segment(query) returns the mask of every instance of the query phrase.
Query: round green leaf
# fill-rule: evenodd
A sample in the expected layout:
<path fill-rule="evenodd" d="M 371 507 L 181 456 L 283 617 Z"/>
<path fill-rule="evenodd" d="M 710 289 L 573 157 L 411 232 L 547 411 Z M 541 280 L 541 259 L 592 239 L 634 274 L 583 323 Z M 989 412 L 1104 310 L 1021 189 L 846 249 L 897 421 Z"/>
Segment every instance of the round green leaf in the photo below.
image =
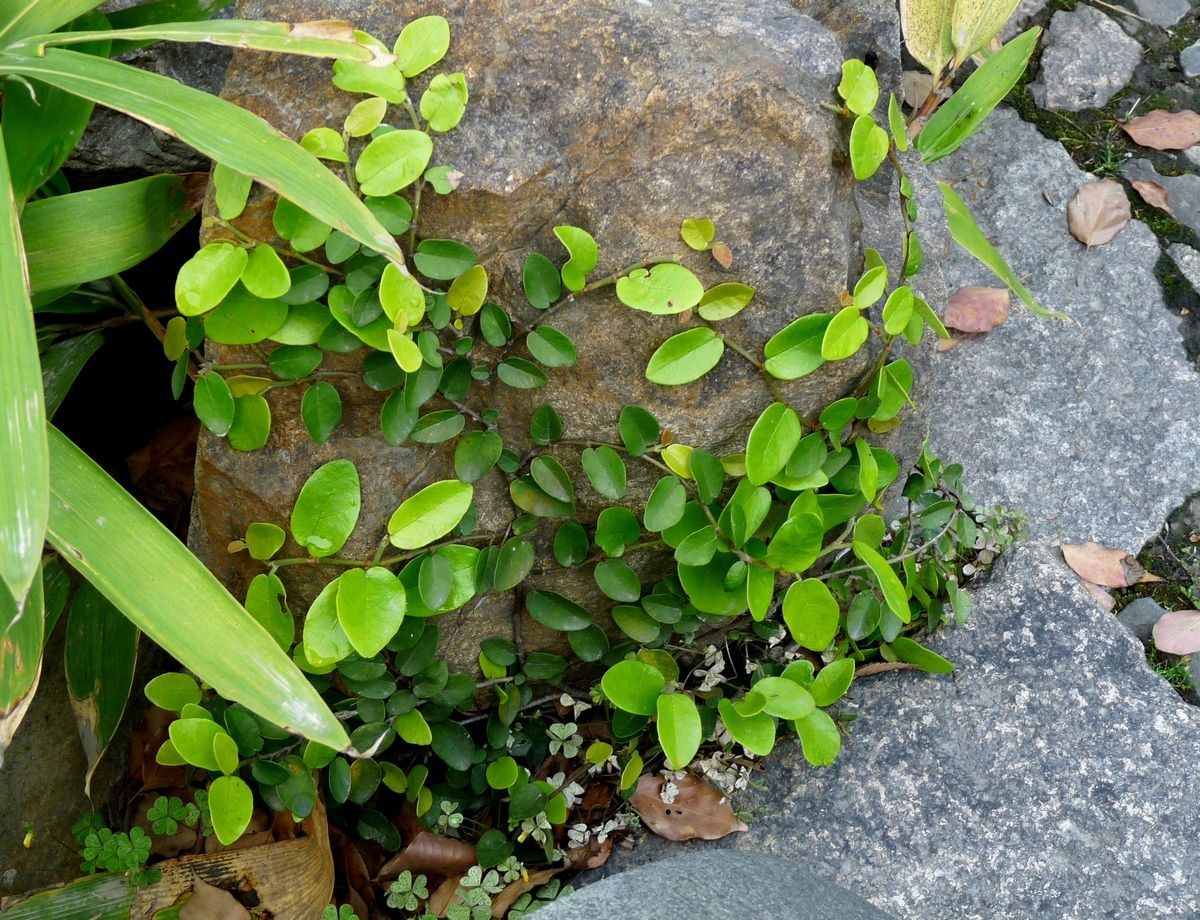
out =
<path fill-rule="evenodd" d="M 850 59 L 843 62 L 842 69 L 842 79 L 837 89 L 838 94 L 846 103 L 847 108 L 857 115 L 868 115 L 874 108 L 879 98 L 879 87 L 874 71 L 861 60 Z"/>
<path fill-rule="evenodd" d="M 836 760 L 841 748 L 841 737 L 836 724 L 828 714 L 821 709 L 817 709 L 806 717 L 796 721 L 794 725 L 799 736 L 805 758 L 814 766 L 828 766 Z"/>
<path fill-rule="evenodd" d="M 680 233 L 681 238 L 692 250 L 703 251 L 707 250 L 715 237 L 715 227 L 713 221 L 709 219 L 687 218 L 682 223 Z"/>
<path fill-rule="evenodd" d="M 360 102 L 355 105 L 345 119 L 344 126 L 346 133 L 352 137 L 360 137 L 369 134 L 379 126 L 386 114 L 388 101 L 380 97 L 371 97 Z"/>
<path fill-rule="evenodd" d="M 433 15 L 420 17 L 407 24 L 400 34 L 394 47 L 396 62 L 405 77 L 414 77 L 435 64 L 444 57 L 450 47 L 450 28 L 447 20 L 443 16 Z"/>
<path fill-rule="evenodd" d="M 603 509 L 598 517 L 595 533 L 595 542 L 608 556 L 621 556 L 626 546 L 637 541 L 641 534 L 639 522 L 633 512 L 623 506 L 616 506 Z"/>
<path fill-rule="evenodd" d="M 453 409 L 448 409 L 428 413 L 418 419 L 412 428 L 409 436 L 417 443 L 430 444 L 441 443 L 455 437 L 464 430 L 466 422 L 465 416 Z"/>
<path fill-rule="evenodd" d="M 282 345 L 272 351 L 269 357 L 271 372 L 282 379 L 295 380 L 308 376 L 320 366 L 324 356 L 322 350 L 311 345 Z"/>
<path fill-rule="evenodd" d="M 883 593 L 884 599 L 890 610 L 906 624 L 911 620 L 911 613 L 908 601 L 908 592 L 890 564 L 884 559 L 882 555 L 868 545 L 858 542 L 853 542 L 853 554 L 867 565 Z"/>
<path fill-rule="evenodd" d="M 535 458 L 530 465 L 530 473 L 536 484 L 547 494 L 561 502 L 572 503 L 575 497 L 573 482 L 564 467 L 553 457 L 546 455 Z"/>
<path fill-rule="evenodd" d="M 795 411 L 783 403 L 777 402 L 771 405 L 759 416 L 748 437 L 745 460 L 747 477 L 752 484 L 758 486 L 765 484 L 784 468 L 800 441 L 803 429 L 799 417 Z"/>
<path fill-rule="evenodd" d="M 737 558 L 730 553 L 718 552 L 706 566 L 678 565 L 678 574 L 682 585 L 693 605 L 701 612 L 724 616 L 737 616 L 747 609 L 746 591 L 743 586 L 735 590 L 726 590 L 725 585 L 725 575 Z"/>
<path fill-rule="evenodd" d="M 435 754 L 454 770 L 466 771 L 471 769 L 475 751 L 475 746 L 466 728 L 457 722 L 449 721 L 438 721 L 430 726 L 432 734 L 431 746 Z"/>
<path fill-rule="evenodd" d="M 613 449 L 607 446 L 585 448 L 581 455 L 582 466 L 593 488 L 604 497 L 616 501 L 624 497 L 627 486 L 627 470 L 619 454 Z"/>
<path fill-rule="evenodd" d="M 144 691 L 147 698 L 154 705 L 167 710 L 178 712 L 187 704 L 199 704 L 202 698 L 201 691 L 195 679 L 188 674 L 177 672 L 169 672 L 157 676 L 147 683 Z"/>
<path fill-rule="evenodd" d="M 557 441 L 563 437 L 564 427 L 561 417 L 555 408 L 548 404 L 543 404 L 533 411 L 530 422 L 530 436 L 535 444 L 546 446 Z"/>
<path fill-rule="evenodd" d="M 718 321 L 730 318 L 738 313 L 747 306 L 754 296 L 754 289 L 744 284 L 733 282 L 717 284 L 705 292 L 698 303 L 698 311 L 702 318 L 709 321 Z"/>
<path fill-rule="evenodd" d="M 289 200 L 281 198 L 277 201 L 273 216 L 273 226 L 280 237 L 287 240 L 296 252 L 307 252 L 322 246 L 332 231 L 332 226 L 324 223 Z"/>
<path fill-rule="evenodd" d="M 338 589 L 336 604 L 339 623 L 354 649 L 362 658 L 371 658 L 380 652 L 396 633 L 403 619 L 406 606 L 405 592 L 396 576 L 382 566 L 368 569 L 351 569 L 337 579 Z"/>
<path fill-rule="evenodd" d="M 658 421 L 649 411 L 638 405 L 627 405 L 622 408 L 619 418 L 619 434 L 626 449 L 630 455 L 636 457 L 641 456 L 658 444 L 661 432 Z"/>
<path fill-rule="evenodd" d="M 447 302 L 452 309 L 465 317 L 479 312 L 488 293 L 488 276 L 484 267 L 478 264 L 471 267 L 454 279 L 447 293 Z"/>
<path fill-rule="evenodd" d="M 421 131 L 401 129 L 389 132 L 374 139 L 364 148 L 355 165 L 355 172 L 362 194 L 373 196 L 389 195 L 407 187 L 420 178 L 428 164 L 432 153 L 432 141 L 428 134 Z"/>
<path fill-rule="evenodd" d="M 299 494 L 291 515 L 290 528 L 294 539 L 314 557 L 319 558 L 333 555 L 343 547 L 357 523 L 361 505 L 360 480 L 354 464 L 348 460 L 336 460 L 320 466 L 306 481 Z"/>
<path fill-rule="evenodd" d="M 310 435 L 316 443 L 321 444 L 326 442 L 334 429 L 342 419 L 342 405 L 339 393 L 332 385 L 325 381 L 318 381 L 306 389 L 301 401 L 301 414 L 305 425 Z"/>
<path fill-rule="evenodd" d="M 227 734 L 225 729 L 209 718 L 194 717 L 177 719 L 168 726 L 169 737 L 176 752 L 188 763 L 199 768 L 215 772 L 220 769 L 214 752 L 213 741 L 218 734 Z"/>
<path fill-rule="evenodd" d="M 692 697 L 683 693 L 668 694 L 657 697 L 657 737 L 671 769 L 682 770 L 689 764 L 697 752 L 703 737 L 700 714 Z"/>
<path fill-rule="evenodd" d="M 364 198 L 364 203 L 367 208 L 384 227 L 389 232 L 396 236 L 409 231 L 413 214 L 411 205 L 402 197 L 398 195 L 369 197 Z"/>
<path fill-rule="evenodd" d="M 810 688 L 810 692 L 816 705 L 823 707 L 830 705 L 843 697 L 848 690 L 853 680 L 855 671 L 855 661 L 850 658 L 842 658 L 825 665 L 817 674 Z"/>
<path fill-rule="evenodd" d="M 916 665 L 919 669 L 928 673 L 949 673 L 955 669 L 953 663 L 909 638 L 901 636 L 896 638 L 890 643 L 890 647 L 899 660 Z"/>
<path fill-rule="evenodd" d="M 637 575 L 626 563 L 615 559 L 610 559 L 598 563 L 594 572 L 595 581 L 605 595 L 616 602 L 635 603 L 641 598 L 641 585 Z"/>
<path fill-rule="evenodd" d="M 421 97 L 419 105 L 420 114 L 426 121 L 430 130 L 437 132 L 448 132 L 458 125 L 465 112 L 469 94 L 465 73 L 458 72 L 451 74 L 439 74 L 434 77 Z"/>
<path fill-rule="evenodd" d="M 523 287 L 530 304 L 537 309 L 545 309 L 560 298 L 562 285 L 558 269 L 550 259 L 540 253 L 534 252 L 526 257 L 523 270 Z"/>
<path fill-rule="evenodd" d="M 889 142 L 887 132 L 877 124 L 870 114 L 862 114 L 857 117 L 851 130 L 850 143 L 850 150 L 852 169 L 856 179 L 862 181 L 871 177 L 887 157 Z"/>
<path fill-rule="evenodd" d="M 782 607 L 784 620 L 794 640 L 800 645 L 811 650 L 821 652 L 827 648 L 837 635 L 840 616 L 840 609 L 837 601 L 830 592 L 824 581 L 817 579 L 808 579 L 792 583 L 785 595 Z"/>
<path fill-rule="evenodd" d="M 267 401 L 260 395 L 239 396 L 234 399 L 234 417 L 227 434 L 229 444 L 233 449 L 241 451 L 254 451 L 265 445 L 269 437 L 271 425 L 271 413 Z"/>
<path fill-rule="evenodd" d="M 497 590 L 504 591 L 510 590 L 522 582 L 532 569 L 535 559 L 534 545 L 530 541 L 520 538 L 514 538 L 505 542 L 501 548 L 497 559 L 494 580 L 494 585 Z"/>
<path fill-rule="evenodd" d="M 419 243 L 413 257 L 416 268 L 426 277 L 437 280 L 452 281 L 478 263 L 477 255 L 467 246 L 456 241 L 439 239 L 425 239 Z"/>
<path fill-rule="evenodd" d="M 766 561 L 771 567 L 787 573 L 799 574 L 811 567 L 821 552 L 825 528 L 821 519 L 812 513 L 804 512 L 786 520 L 777 530 L 768 545 Z"/>
<path fill-rule="evenodd" d="M 237 744 L 232 737 L 227 734 L 217 734 L 213 740 L 214 754 L 220 770 L 223 774 L 231 774 L 237 771 L 239 758 Z"/>
<path fill-rule="evenodd" d="M 319 667 L 336 663 L 350 656 L 352 647 L 339 621 L 337 605 L 337 596 L 339 592 L 339 581 L 335 579 L 325 586 L 310 606 L 303 624 L 302 639 L 305 656 L 308 660 Z"/>
<path fill-rule="evenodd" d="M 774 747 L 776 734 L 776 724 L 773 718 L 763 712 L 748 717 L 740 714 L 729 700 L 721 699 L 718 704 L 718 711 L 725 726 L 734 740 L 748 751 L 759 756 L 768 756 Z"/>
<path fill-rule="evenodd" d="M 419 347 L 410 335 L 399 332 L 394 329 L 388 329 L 386 333 L 390 350 L 398 366 L 407 373 L 413 373 L 419 370 L 423 362 L 423 355 Z"/>
<path fill-rule="evenodd" d="M 866 318 L 862 316 L 858 307 L 852 305 L 844 308 L 836 314 L 825 329 L 820 348 L 822 358 L 829 361 L 845 359 L 855 354 L 867 340 L 870 327 Z"/>
<path fill-rule="evenodd" d="M 393 719 L 392 726 L 400 738 L 408 744 L 423 746 L 429 745 L 432 740 L 432 733 L 429 725 L 419 710 L 415 709 L 399 714 Z"/>
<path fill-rule="evenodd" d="M 704 294 L 703 284 L 689 269 L 674 263 L 662 263 L 648 268 L 638 268 L 617 280 L 616 295 L 621 302 L 631 308 L 657 315 L 674 315 L 697 306 Z"/>
<path fill-rule="evenodd" d="M 201 376 L 195 383 L 193 398 L 193 406 L 197 416 L 201 422 L 209 431 L 218 436 L 225 436 L 233 425 L 235 410 L 235 401 L 224 378 L 216 371 L 209 371 Z"/>
<path fill-rule="evenodd" d="M 526 339 L 526 346 L 535 359 L 547 367 L 570 367 L 576 363 L 577 353 L 573 342 L 564 334 L 558 330 L 546 325 L 542 325 L 530 332 Z"/>
<path fill-rule="evenodd" d="M 577 227 L 564 225 L 554 227 L 554 233 L 567 250 L 570 256 L 569 261 L 561 268 L 561 275 L 564 285 L 571 291 L 576 292 L 582 290 L 586 283 L 586 277 L 596 266 L 598 259 L 598 248 L 594 239 L 589 233 Z"/>
<path fill-rule="evenodd" d="M 646 644 L 655 642 L 663 626 L 653 619 L 639 607 L 620 605 L 612 609 L 613 622 L 629 637 L 639 644 Z"/>
<path fill-rule="evenodd" d="M 798 318 L 769 339 L 764 348 L 765 363 L 763 368 L 777 379 L 790 380 L 804 376 L 821 367 L 826 362 L 821 353 L 821 345 L 826 329 L 833 317 L 829 314 L 819 313 Z"/>
<path fill-rule="evenodd" d="M 259 574 L 254 577 L 247 589 L 244 605 L 257 622 L 265 628 L 283 649 L 291 649 L 295 636 L 295 624 L 292 616 L 286 605 L 286 590 L 281 580 L 275 574 Z"/>
<path fill-rule="evenodd" d="M 608 669 L 601 679 L 601 688 L 608 700 L 618 709 L 635 715 L 652 716 L 656 714 L 659 695 L 666 684 L 666 679 L 658 669 L 639 660 L 629 659 L 617 663 Z"/>
<path fill-rule="evenodd" d="M 724 351 L 724 341 L 709 327 L 697 327 L 674 335 L 659 346 L 650 358 L 645 374 L 646 378 L 652 382 L 668 386 L 683 385 L 694 381 L 710 371 L 719 363 Z"/>
<path fill-rule="evenodd" d="M 254 296 L 243 286 L 235 286 L 221 303 L 204 315 L 204 334 L 215 343 L 232 345 L 255 344 L 275 334 L 285 323 L 289 313 L 288 306 L 279 300 L 267 300 Z"/>
<path fill-rule="evenodd" d="M 425 309 L 425 296 L 419 284 L 410 276 L 406 274 L 393 263 L 389 263 L 383 270 L 378 289 L 379 299 L 384 312 L 392 322 L 396 323 L 403 317 L 405 326 L 418 322 Z"/>
<path fill-rule="evenodd" d="M 587 628 L 593 624 L 592 616 L 580 605 L 568 598 L 554 591 L 532 591 L 526 598 L 526 607 L 535 620 L 548 628 L 564 632 L 570 632 Z"/>
<path fill-rule="evenodd" d="M 520 769 L 516 761 L 510 756 L 505 755 L 489 764 L 486 770 L 486 780 L 491 789 L 506 790 L 515 785 L 520 777 Z"/>
<path fill-rule="evenodd" d="M 249 786 L 237 776 L 221 776 L 212 782 L 208 791 L 208 803 L 214 832 L 220 842 L 227 846 L 233 843 L 242 836 L 250 821 L 253 810 L 253 793 Z"/>
<path fill-rule="evenodd" d="M 455 475 L 464 483 L 474 483 L 492 470 L 499 459 L 503 449 L 503 443 L 499 435 L 492 431 L 472 431 L 460 438 L 455 448 L 454 459 Z"/>
<path fill-rule="evenodd" d="M 452 480 L 444 480 L 426 487 L 403 502 L 392 515 L 388 524 L 389 539 L 393 545 L 401 549 L 417 549 L 423 547 L 445 535 L 461 521 L 472 501 L 474 490 L 470 484 Z"/>
<path fill-rule="evenodd" d="M 553 550 L 556 561 L 564 567 L 574 566 L 584 561 L 588 554 L 589 545 L 586 532 L 577 521 L 569 520 L 564 523 L 557 529 L 553 544 Z"/>
<path fill-rule="evenodd" d="M 810 692 L 791 680 L 783 677 L 765 677 L 753 685 L 753 691 L 761 695 L 764 700 L 763 711 L 772 716 L 788 719 L 797 719 L 806 716 L 815 709 L 816 704 Z"/>
<path fill-rule="evenodd" d="M 252 251 L 240 276 L 243 285 L 255 296 L 266 299 L 278 298 L 287 292 L 291 285 L 291 277 L 286 267 L 273 247 L 266 244 L 259 244 Z"/>
<path fill-rule="evenodd" d="M 522 389 L 531 389 L 540 387 L 546 384 L 548 380 L 546 373 L 530 361 L 517 357 L 510 357 L 502 361 L 497 368 L 497 375 L 501 381 L 512 387 Z"/>
<path fill-rule="evenodd" d="M 247 264 L 248 254 L 244 248 L 222 241 L 206 244 L 181 267 L 175 283 L 176 305 L 183 316 L 200 315 L 217 306 L 234 287 Z"/>
<path fill-rule="evenodd" d="M 665 476 L 660 479 L 648 498 L 644 514 L 644 523 L 647 530 L 653 532 L 659 532 L 675 524 L 682 518 L 687 500 L 687 494 L 681 482 L 675 476 Z"/>
<path fill-rule="evenodd" d="M 281 549 L 286 539 L 286 535 L 283 529 L 275 524 L 264 522 L 255 522 L 248 525 L 245 541 L 252 558 L 262 561 L 268 560 Z"/>

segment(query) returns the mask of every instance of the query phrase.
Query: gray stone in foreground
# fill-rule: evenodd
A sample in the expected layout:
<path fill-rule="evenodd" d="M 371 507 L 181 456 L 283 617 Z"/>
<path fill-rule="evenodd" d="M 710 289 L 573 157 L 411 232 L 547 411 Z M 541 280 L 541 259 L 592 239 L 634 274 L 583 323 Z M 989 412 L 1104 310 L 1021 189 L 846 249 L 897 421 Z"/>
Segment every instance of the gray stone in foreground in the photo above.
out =
<path fill-rule="evenodd" d="M 1168 253 L 1184 276 L 1196 291 L 1200 293 L 1200 251 L 1181 243 L 1176 243 L 1169 246 Z"/>
<path fill-rule="evenodd" d="M 964 464 L 966 485 L 978 499 L 1027 509 L 1032 537 L 1003 557 L 988 581 L 974 592 L 975 611 L 967 627 L 939 632 L 928 642 L 958 666 L 952 675 L 893 674 L 872 678 L 852 689 L 855 730 L 834 767 L 813 771 L 793 744 L 784 745 L 767 763 L 762 791 L 737 804 L 762 811 L 748 832 L 717 844 L 816 861 L 839 884 L 906 920 L 967 920 L 1120 917 L 1193 918 L 1200 915 L 1200 842 L 1194 832 L 1196 763 L 1200 763 L 1200 712 L 1184 703 L 1147 665 L 1141 646 L 1087 595 L 1061 559 L 1057 543 L 1091 540 L 1135 549 L 1158 532 L 1167 513 L 1200 486 L 1200 432 L 1194 417 L 1200 390 L 1152 272 L 1160 250 L 1150 230 L 1134 221 L 1109 245 L 1086 252 L 1066 231 L 1064 205 L 1087 177 L 1060 147 L 1005 109 L 980 136 L 936 168 L 963 195 L 983 227 L 1045 306 L 1072 314 L 1075 324 L 1042 319 L 1016 309 L 1005 326 L 938 356 L 928 398 L 932 446 L 941 457 Z M 937 251 L 952 287 L 995 282 L 968 257 Z M 613 860 L 618 866 L 678 852 L 678 846 L 655 840 Z"/>
<path fill-rule="evenodd" d="M 710 851 L 698 852 L 619 874 L 570 895 L 536 912 L 539 920 L 594 920 L 616 916 L 626 920 L 827 920 L 888 920 L 888 916 L 866 901 L 842 889 L 806 865 L 760 854 Z"/>
<path fill-rule="evenodd" d="M 1143 597 L 1135 600 L 1129 604 L 1117 614 L 1117 620 L 1137 639 L 1144 644 L 1151 640 L 1153 627 L 1166 611 L 1153 598 Z"/>
<path fill-rule="evenodd" d="M 1103 106 L 1130 81 L 1142 55 L 1142 48 L 1136 40 L 1127 35 L 1114 20 L 1093 7 L 1082 4 L 1070 12 L 1060 10 L 1053 15 L 1046 36 L 1037 82 L 1029 87 L 1039 107 L 1056 110 L 1077 111 Z"/>
<path fill-rule="evenodd" d="M 1173 217 L 1196 232 L 1200 234 L 1200 175 L 1186 173 L 1176 176 L 1165 176 L 1160 174 L 1149 160 L 1135 159 L 1129 161 L 1122 169 L 1122 175 L 1131 180 L 1145 180 L 1155 182 L 1165 189 Z"/>
<path fill-rule="evenodd" d="M 1182 51 L 1180 55 L 1180 64 L 1185 74 L 1189 78 L 1200 76 L 1200 41 L 1197 41 Z"/>

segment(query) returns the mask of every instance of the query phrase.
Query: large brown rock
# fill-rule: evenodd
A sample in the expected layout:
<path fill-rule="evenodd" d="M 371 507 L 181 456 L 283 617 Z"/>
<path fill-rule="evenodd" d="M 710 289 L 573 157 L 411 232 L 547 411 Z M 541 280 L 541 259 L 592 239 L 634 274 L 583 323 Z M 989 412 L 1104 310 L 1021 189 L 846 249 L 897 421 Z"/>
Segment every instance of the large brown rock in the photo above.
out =
<path fill-rule="evenodd" d="M 520 285 L 522 262 L 530 250 L 563 255 L 551 228 L 564 223 L 586 227 L 600 243 L 598 277 L 645 258 L 683 254 L 677 231 L 685 216 L 710 216 L 736 256 L 731 272 L 699 258 L 705 284 L 737 279 L 757 289 L 753 304 L 723 327 L 733 341 L 753 350 L 797 315 L 837 309 L 839 295 L 861 268 L 859 209 L 846 155 L 846 124 L 821 104 L 832 101 L 847 44 L 863 55 L 880 34 L 869 3 L 790 2 L 774 0 L 630 3 L 623 0 L 579 0 L 534 4 L 521 0 L 467 0 L 403 5 L 344 0 L 299 4 L 285 0 L 244 1 L 240 16 L 279 19 L 347 18 L 389 43 L 409 17 L 443 12 L 452 22 L 453 45 L 444 69 L 465 71 L 472 91 L 468 114 L 455 132 L 437 141 L 435 162 L 453 164 L 464 176 L 455 194 L 423 199 L 420 235 L 456 238 L 474 247 L 489 270 L 494 297 L 518 312 L 526 307 Z M 660 318 L 629 310 L 605 293 L 559 309 L 552 322 L 579 346 L 579 363 L 536 392 L 478 385 L 471 399 L 500 408 L 505 443 L 524 448 L 531 408 L 548 401 L 562 414 L 570 439 L 614 441 L 618 411 L 627 403 L 645 404 L 679 440 L 721 454 L 740 450 L 749 427 L 774 396 L 750 364 L 728 351 L 719 368 L 694 385 L 667 389 L 647 383 L 642 372 L 653 349 L 679 327 L 679 317 Z M 347 417 L 326 445 L 314 445 L 300 424 L 297 393 L 284 389 L 272 395 L 276 426 L 266 449 L 243 455 L 207 434 L 201 439 L 192 545 L 236 594 L 261 568 L 243 555 L 229 556 L 224 547 L 253 520 L 285 521 L 300 484 L 319 464 L 341 456 L 355 461 L 363 478 L 364 513 L 345 555 L 370 555 L 383 535 L 387 516 L 412 488 L 453 475 L 447 449 L 387 445 L 378 432 L 379 394 L 338 380 Z M 355 99 L 332 88 L 326 63 L 245 53 L 234 56 L 224 95 L 250 107 L 294 138 L 317 125 L 336 124 Z M 440 621 L 452 659 L 471 661 L 480 637 L 513 631 L 512 600 L 492 597 Z M 864 353 L 786 387 L 788 401 L 812 412 L 853 389 L 871 357 Z M 503 528 L 512 515 L 504 479 L 496 473 L 478 489 L 481 529 Z M 299 567 L 286 572 L 294 609 L 300 610 L 333 571 Z M 584 601 L 591 574 L 567 583 L 552 562 L 541 578 Z M 521 638 L 529 648 L 558 640 L 526 619 Z M 633 502 L 658 476 L 631 465 Z M 270 231 L 265 207 L 250 214 L 251 231 Z M 600 507 L 585 483 L 579 494 L 585 516 Z"/>

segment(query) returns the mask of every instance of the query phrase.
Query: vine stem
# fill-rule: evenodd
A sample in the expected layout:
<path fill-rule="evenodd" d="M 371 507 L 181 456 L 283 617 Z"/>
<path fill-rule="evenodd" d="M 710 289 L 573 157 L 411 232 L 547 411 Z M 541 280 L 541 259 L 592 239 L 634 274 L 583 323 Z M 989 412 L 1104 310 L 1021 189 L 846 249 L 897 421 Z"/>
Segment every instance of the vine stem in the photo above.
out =
<path fill-rule="evenodd" d="M 343 277 L 345 273 L 341 270 L 308 257 L 296 251 L 290 247 L 277 246 L 271 243 L 255 239 L 242 231 L 227 221 L 217 218 L 215 224 L 231 233 L 242 242 L 252 245 L 267 245 L 281 255 L 315 267 L 328 274 Z"/>
<path fill-rule="evenodd" d="M 929 540 L 913 549 L 886 560 L 889 565 L 900 562 L 918 555 L 936 544 L 942 537 L 946 535 L 964 512 L 960 508 L 956 508 L 954 512 L 943 527 Z M 848 574 L 869 570 L 869 565 L 861 564 L 843 569 L 821 573 L 814 577 L 823 580 Z"/>
<path fill-rule="evenodd" d="M 641 260 L 586 285 L 578 291 L 569 293 L 547 307 L 528 327 L 531 330 L 536 328 L 558 309 L 569 304 L 586 295 L 615 284 L 622 278 L 639 269 L 647 269 L 660 264 L 678 264 L 678 259 L 674 257 Z"/>
<path fill-rule="evenodd" d="M 388 543 L 387 537 L 383 540 L 373 559 L 368 560 L 339 557 L 292 557 L 274 560 L 269 563 L 272 572 L 281 567 L 300 565 L 330 565 L 350 568 L 355 567 L 366 568 L 376 566 L 389 567 L 443 547 L 468 542 L 491 542 L 494 537 L 490 534 L 474 534 L 467 536 L 447 539 L 412 551 L 383 558 L 381 551 Z"/>

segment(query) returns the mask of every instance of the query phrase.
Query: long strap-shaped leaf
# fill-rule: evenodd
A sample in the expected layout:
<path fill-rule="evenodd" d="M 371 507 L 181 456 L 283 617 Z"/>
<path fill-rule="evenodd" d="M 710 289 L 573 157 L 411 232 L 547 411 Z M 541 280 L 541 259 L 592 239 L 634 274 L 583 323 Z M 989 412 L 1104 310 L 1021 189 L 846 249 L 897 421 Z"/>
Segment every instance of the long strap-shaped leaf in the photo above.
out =
<path fill-rule="evenodd" d="M 27 287 L 22 241 L 4 145 L 0 136 L 0 579 L 20 607 L 38 569 L 46 527 L 49 481 L 44 402 L 32 312 Z"/>
<path fill-rule="evenodd" d="M 108 597 L 143 632 L 224 697 L 241 703 L 262 717 L 335 749 L 347 748 L 350 742 L 343 728 L 302 673 L 276 643 L 185 546 L 65 436 L 48 425 L 52 480 L 48 537 L 60 554 Z"/>
<path fill-rule="evenodd" d="M 30 35 L 52 32 L 84 13 L 101 5 L 104 0 L 5 0 L 0 5 L 0 47 L 7 46 L 18 40 Z"/>
<path fill-rule="evenodd" d="M 240 48 L 360 61 L 371 61 L 381 55 L 376 49 L 360 43 L 353 38 L 353 27 L 349 22 L 334 20 L 296 23 L 296 24 L 250 20 L 217 20 L 210 22 L 175 22 L 127 29 L 47 34 L 27 37 L 19 43 L 20 49 L 33 49 L 39 54 L 44 48 L 100 40 L 123 40 L 139 42 L 168 41 L 191 43 L 201 42 Z"/>
<path fill-rule="evenodd" d="M 63 49 L 49 48 L 43 57 L 0 53 L 0 73 L 35 78 L 128 115 L 174 135 L 215 161 L 254 178 L 317 218 L 402 265 L 404 258 L 394 239 L 349 188 L 315 158 L 257 116 L 229 102 L 164 77 L 123 64 Z"/>

